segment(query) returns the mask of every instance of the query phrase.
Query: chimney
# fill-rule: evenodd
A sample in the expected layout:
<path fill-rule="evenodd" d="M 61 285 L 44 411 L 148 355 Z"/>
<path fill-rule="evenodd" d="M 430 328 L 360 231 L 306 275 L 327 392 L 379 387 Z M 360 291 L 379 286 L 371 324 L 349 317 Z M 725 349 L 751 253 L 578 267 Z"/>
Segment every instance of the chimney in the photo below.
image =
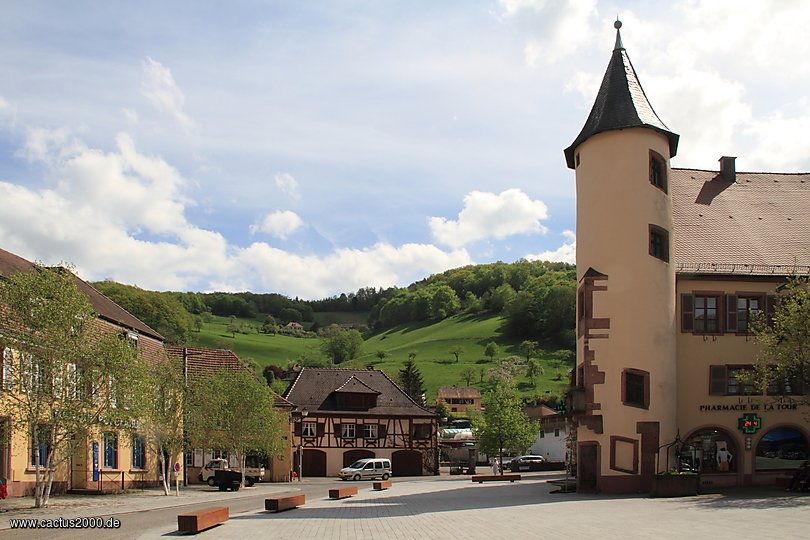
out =
<path fill-rule="evenodd" d="M 730 182 L 736 182 L 736 168 L 735 163 L 736 157 L 722 156 L 719 161 L 720 163 L 720 175 L 725 181 Z"/>

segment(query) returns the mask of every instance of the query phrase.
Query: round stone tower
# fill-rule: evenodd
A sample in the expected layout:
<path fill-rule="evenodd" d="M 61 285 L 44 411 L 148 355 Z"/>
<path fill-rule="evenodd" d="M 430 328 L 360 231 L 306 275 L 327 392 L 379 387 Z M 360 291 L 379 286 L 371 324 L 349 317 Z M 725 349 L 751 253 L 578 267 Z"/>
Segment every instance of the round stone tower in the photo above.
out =
<path fill-rule="evenodd" d="M 665 453 L 656 465 L 657 449 L 676 438 L 676 351 L 675 268 L 671 261 L 673 220 L 669 188 L 670 158 L 676 154 L 678 139 L 656 115 L 641 86 L 620 37 L 621 22 L 616 21 L 616 44 L 590 115 L 578 137 L 565 152 L 568 167 L 575 169 L 577 196 L 577 367 L 571 408 L 577 427 L 577 456 L 578 486 L 581 491 L 636 492 L 649 490 L 657 467 L 667 469 Z"/>

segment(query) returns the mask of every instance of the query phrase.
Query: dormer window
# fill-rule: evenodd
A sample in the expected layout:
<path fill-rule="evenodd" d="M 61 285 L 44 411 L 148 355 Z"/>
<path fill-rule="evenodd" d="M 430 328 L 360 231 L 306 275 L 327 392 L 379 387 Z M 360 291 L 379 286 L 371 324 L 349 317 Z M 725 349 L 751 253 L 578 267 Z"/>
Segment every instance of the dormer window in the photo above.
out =
<path fill-rule="evenodd" d="M 651 150 L 649 158 L 649 180 L 652 185 L 660 189 L 665 193 L 667 193 L 666 160 L 659 154 Z"/>

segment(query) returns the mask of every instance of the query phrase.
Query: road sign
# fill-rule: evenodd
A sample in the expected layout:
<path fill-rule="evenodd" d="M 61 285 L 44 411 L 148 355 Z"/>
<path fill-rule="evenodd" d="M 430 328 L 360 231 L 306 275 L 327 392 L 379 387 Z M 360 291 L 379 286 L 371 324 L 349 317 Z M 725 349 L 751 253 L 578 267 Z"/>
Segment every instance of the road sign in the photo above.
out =
<path fill-rule="evenodd" d="M 174 465 L 174 470 L 176 473 L 181 471 L 181 466 L 179 462 L 176 462 Z"/>

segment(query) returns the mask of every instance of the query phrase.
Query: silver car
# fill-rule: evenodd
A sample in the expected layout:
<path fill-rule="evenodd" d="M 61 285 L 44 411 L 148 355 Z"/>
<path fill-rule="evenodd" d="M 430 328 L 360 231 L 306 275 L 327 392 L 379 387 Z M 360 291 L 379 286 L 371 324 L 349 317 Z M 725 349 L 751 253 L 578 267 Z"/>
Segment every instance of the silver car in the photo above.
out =
<path fill-rule="evenodd" d="M 392 476 L 390 460 L 385 458 L 365 458 L 357 461 L 349 466 L 340 470 L 339 474 L 342 480 L 350 479 L 354 480 L 380 478 L 386 480 Z"/>

